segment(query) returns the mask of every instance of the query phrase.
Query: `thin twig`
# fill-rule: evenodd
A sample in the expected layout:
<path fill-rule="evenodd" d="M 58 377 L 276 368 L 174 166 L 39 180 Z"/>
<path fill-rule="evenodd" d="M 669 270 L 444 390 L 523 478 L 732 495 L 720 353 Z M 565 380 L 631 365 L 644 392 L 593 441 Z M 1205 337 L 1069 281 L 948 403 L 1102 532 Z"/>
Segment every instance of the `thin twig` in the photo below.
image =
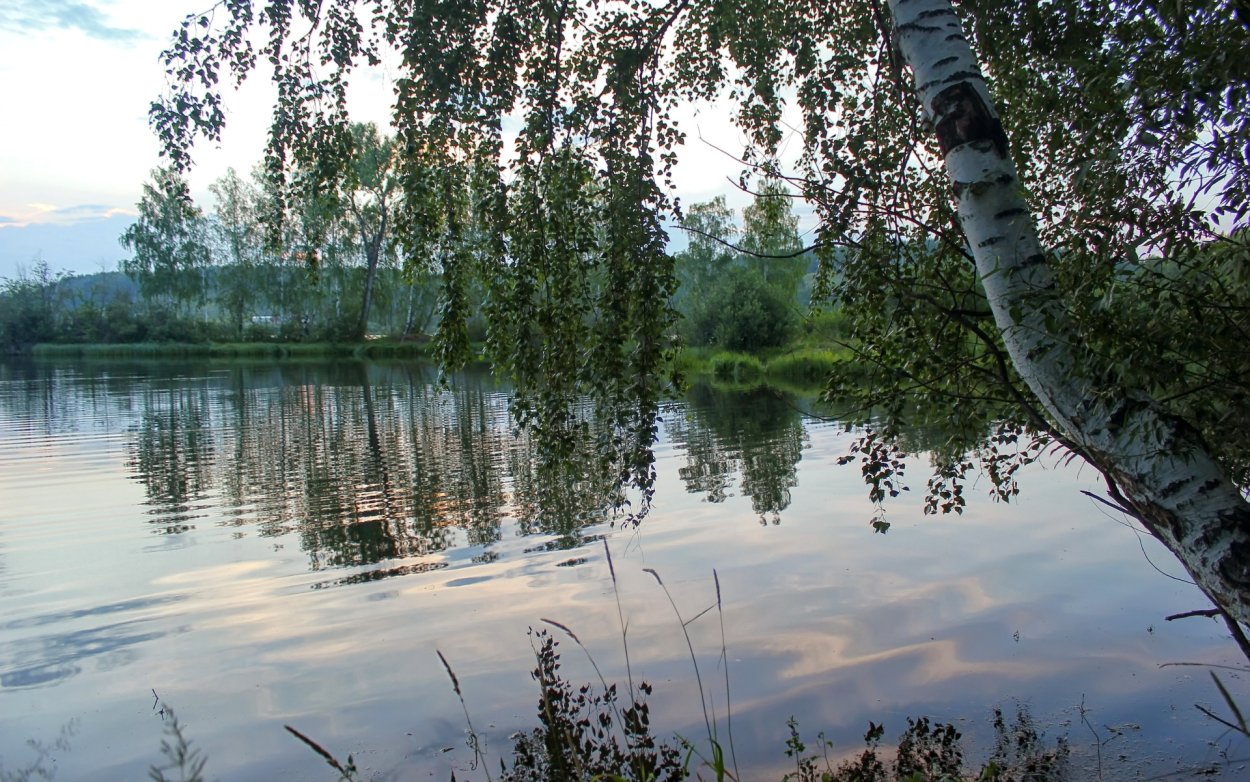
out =
<path fill-rule="evenodd" d="M 1095 738 L 1096 744 L 1097 776 L 1099 780 L 1103 780 L 1102 761 L 1102 740 L 1088 719 L 1085 704 L 1085 697 L 1083 693 L 1079 709 L 1082 722 L 1087 726 Z"/>

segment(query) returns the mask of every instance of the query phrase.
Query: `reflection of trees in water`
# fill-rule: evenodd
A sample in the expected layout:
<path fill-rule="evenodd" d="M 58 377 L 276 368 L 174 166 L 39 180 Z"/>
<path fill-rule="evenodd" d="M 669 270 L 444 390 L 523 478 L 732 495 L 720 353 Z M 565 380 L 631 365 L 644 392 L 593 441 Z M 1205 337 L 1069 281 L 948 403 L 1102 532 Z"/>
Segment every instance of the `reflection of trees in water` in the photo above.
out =
<path fill-rule="evenodd" d="M 179 595 L 130 600 L 71 611 L 53 612 L 31 617 L 10 620 L 0 625 L 4 640 L 0 645 L 0 687 L 13 689 L 54 685 L 81 672 L 87 660 L 94 659 L 98 667 L 106 669 L 129 663 L 134 657 L 133 648 L 165 635 L 166 631 L 155 629 L 151 618 L 133 618 L 136 612 L 183 600 Z M 10 779 L 0 772 L 0 779 Z"/>
<path fill-rule="evenodd" d="M 460 545 L 488 547 L 502 538 L 505 519 L 514 520 L 519 534 L 554 534 L 561 549 L 579 543 L 578 530 L 601 519 L 617 498 L 603 464 L 592 458 L 598 431 L 590 408 L 580 409 L 573 439 L 578 457 L 557 465 L 539 458 L 540 449 L 529 437 L 515 436 L 506 396 L 486 373 L 461 373 L 447 386 L 439 386 L 432 370 L 414 366 L 385 367 L 350 363 L 327 365 L 184 365 L 161 373 L 126 372 L 120 378 L 103 369 L 74 368 L 54 377 L 36 372 L 28 378 L 31 389 L 53 386 L 62 392 L 63 419 L 83 425 L 102 404 L 132 438 L 127 465 L 146 490 L 152 521 L 167 533 L 188 532 L 196 514 L 213 505 L 225 524 L 266 536 L 297 535 L 315 570 L 417 558 Z M 0 404 L 40 405 L 48 395 L 16 393 Z M 406 563 L 376 571 L 382 575 L 415 572 L 438 563 Z M 49 414 L 39 406 L 28 415 L 38 421 Z M 478 559 L 495 557 L 488 549 Z"/>
<path fill-rule="evenodd" d="M 628 437 L 611 415 L 584 402 L 572 403 L 565 440 L 540 444 L 527 434 L 515 435 L 507 397 L 485 373 L 463 373 L 443 388 L 428 367 L 358 364 L 207 365 L 168 363 L 117 371 L 115 364 L 79 365 L 68 371 L 36 367 L 14 378 L 18 392 L 0 395 L 7 416 L 39 419 L 50 399 L 36 388 L 56 387 L 59 418 L 87 428 L 106 418 L 114 431 L 133 433 L 128 465 L 147 492 L 152 520 L 162 532 L 185 532 L 207 507 L 242 534 L 297 535 L 315 570 L 418 558 L 459 546 L 483 547 L 477 559 L 493 559 L 506 521 L 521 535 L 554 535 L 542 548 L 571 548 L 586 542 L 580 531 L 609 517 L 627 498 L 618 490 L 622 464 L 603 443 Z M 691 391 L 688 414 L 676 403 L 665 414 L 674 443 L 687 449 L 687 466 L 680 472 L 689 490 L 720 502 L 737 482 L 762 518 L 775 520 L 788 505 L 804 440 L 801 421 L 788 402 L 769 392 L 734 394 L 700 387 Z M 404 562 L 383 567 L 378 573 L 403 573 L 431 563 Z M 626 511 L 640 511 L 647 498 L 634 496 Z M 24 404 L 39 408 L 24 413 L 12 407 Z"/>
<path fill-rule="evenodd" d="M 258 522 L 264 535 L 297 531 L 316 568 L 353 565 L 427 555 L 453 546 L 459 530 L 473 546 L 498 541 L 504 502 L 502 464 L 510 445 L 505 396 L 483 388 L 483 379 L 466 377 L 451 389 L 439 390 L 427 375 L 412 367 L 370 372 L 362 364 L 341 371 L 332 384 L 321 377 L 301 377 L 279 386 L 248 390 L 244 378 L 235 378 L 239 394 L 247 394 L 230 411 L 239 418 L 234 430 L 236 451 L 226 482 L 229 496 L 240 509 L 239 523 Z"/>
<path fill-rule="evenodd" d="M 556 446 L 543 448 L 524 432 L 519 435 L 521 446 L 510 453 L 508 467 L 512 492 L 512 508 L 521 534 L 548 533 L 558 535 L 557 539 L 546 545 L 545 549 L 569 549 L 586 542 L 580 535 L 581 530 L 606 519 L 617 510 L 624 510 L 626 497 L 615 479 L 621 477 L 621 465 L 612 457 L 622 449 L 601 448 L 602 439 L 617 431 L 606 416 L 598 416 L 588 400 L 570 407 L 570 418 Z"/>
<path fill-rule="evenodd" d="M 208 390 L 201 385 L 176 384 L 166 388 L 147 387 L 140 392 L 138 400 L 141 412 L 129 466 L 145 487 L 154 522 L 170 534 L 185 531 L 196 516 L 193 503 L 204 498 L 213 483 L 211 472 L 214 459 L 214 438 L 207 412 L 209 404 Z"/>
<path fill-rule="evenodd" d="M 687 464 L 678 471 L 689 492 L 703 495 L 707 502 L 721 502 L 730 494 L 736 476 L 740 476 L 742 494 L 751 498 L 753 508 L 763 522 L 779 523 L 780 513 L 790 505 L 790 491 L 797 483 L 796 468 L 807 440 L 801 416 L 793 402 L 781 392 L 766 388 L 760 388 L 744 392 L 718 390 L 705 383 L 692 388 L 687 396 L 688 407 L 685 416 L 673 415 L 666 420 L 671 439 L 686 450 Z"/>

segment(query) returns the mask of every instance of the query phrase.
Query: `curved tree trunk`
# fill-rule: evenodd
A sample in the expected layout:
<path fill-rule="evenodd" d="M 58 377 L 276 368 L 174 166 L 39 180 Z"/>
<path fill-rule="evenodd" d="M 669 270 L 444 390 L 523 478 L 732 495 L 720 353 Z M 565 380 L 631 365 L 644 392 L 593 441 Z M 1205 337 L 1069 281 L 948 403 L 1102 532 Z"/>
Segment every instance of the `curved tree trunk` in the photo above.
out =
<path fill-rule="evenodd" d="M 380 245 L 380 236 L 377 241 L 369 239 L 366 244 L 366 270 L 360 315 L 357 330 L 359 339 L 364 339 L 367 335 L 373 296 L 373 290 L 381 252 Z"/>
<path fill-rule="evenodd" d="M 1212 456 L 1199 434 L 1139 390 L 1121 388 L 1108 380 L 1108 370 L 1073 350 L 1067 315 L 1010 156 L 1005 135 L 951 0 L 888 0 L 902 57 L 914 73 L 917 94 L 937 136 L 958 205 L 959 218 L 997 324 L 1015 368 L 1055 422 L 1115 486 L 1143 523 L 1176 555 L 1202 589 L 1236 621 L 1250 625 L 1250 507 Z"/>

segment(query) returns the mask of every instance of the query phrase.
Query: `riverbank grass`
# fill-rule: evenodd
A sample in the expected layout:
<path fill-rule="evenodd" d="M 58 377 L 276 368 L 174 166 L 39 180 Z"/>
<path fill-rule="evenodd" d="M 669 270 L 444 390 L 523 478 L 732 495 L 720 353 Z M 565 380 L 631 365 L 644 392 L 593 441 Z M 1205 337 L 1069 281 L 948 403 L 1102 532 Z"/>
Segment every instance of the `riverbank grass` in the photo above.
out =
<path fill-rule="evenodd" d="M 358 343 L 320 342 L 263 342 L 185 343 L 163 342 L 104 344 L 72 344 L 46 343 L 33 346 L 31 355 L 39 359 L 171 359 L 275 360 L 290 359 L 354 359 L 389 360 L 429 358 L 429 343 L 424 341 L 370 340 Z"/>

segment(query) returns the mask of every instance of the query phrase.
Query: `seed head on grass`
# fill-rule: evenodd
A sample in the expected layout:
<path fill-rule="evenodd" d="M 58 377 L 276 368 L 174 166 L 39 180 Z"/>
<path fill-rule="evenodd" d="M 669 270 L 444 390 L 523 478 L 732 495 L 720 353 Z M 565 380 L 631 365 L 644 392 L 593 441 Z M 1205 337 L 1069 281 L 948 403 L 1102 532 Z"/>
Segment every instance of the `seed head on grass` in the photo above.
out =
<path fill-rule="evenodd" d="M 605 553 L 610 575 L 615 590 L 617 586 L 617 579 L 609 546 L 606 535 L 602 540 L 604 545 Z"/>
<path fill-rule="evenodd" d="M 458 679 L 447 660 L 440 650 L 435 651 L 445 669 L 453 685 L 453 689 L 456 695 L 462 697 L 462 693 L 459 684 Z"/>
<path fill-rule="evenodd" d="M 324 759 L 333 768 L 340 773 L 340 779 L 350 782 L 356 780 L 358 771 L 355 766 L 353 757 L 349 755 L 346 764 L 341 763 L 337 758 L 322 746 L 290 725 L 284 725 L 285 729 Z"/>
<path fill-rule="evenodd" d="M 435 650 L 453 685 L 453 690 L 460 701 L 465 718 L 468 731 L 467 743 L 474 753 L 472 768 L 476 769 L 480 764 L 489 782 L 492 778 L 485 765 L 485 752 L 481 738 L 473 726 L 461 688 L 457 677 L 446 658 L 440 650 Z"/>
<path fill-rule="evenodd" d="M 554 620 L 547 618 L 541 618 L 540 621 L 557 628 L 564 632 L 581 647 L 585 650 L 585 647 L 577 636 L 570 628 L 563 624 Z"/>
<path fill-rule="evenodd" d="M 627 679 L 630 690 L 630 698 L 634 698 L 636 694 L 628 641 L 628 623 L 624 617 L 621 603 L 620 592 L 612 557 L 606 535 L 603 540 L 606 558 L 613 587 L 613 591 L 618 615 L 618 620 L 621 631 L 621 641 L 625 660 Z"/>

